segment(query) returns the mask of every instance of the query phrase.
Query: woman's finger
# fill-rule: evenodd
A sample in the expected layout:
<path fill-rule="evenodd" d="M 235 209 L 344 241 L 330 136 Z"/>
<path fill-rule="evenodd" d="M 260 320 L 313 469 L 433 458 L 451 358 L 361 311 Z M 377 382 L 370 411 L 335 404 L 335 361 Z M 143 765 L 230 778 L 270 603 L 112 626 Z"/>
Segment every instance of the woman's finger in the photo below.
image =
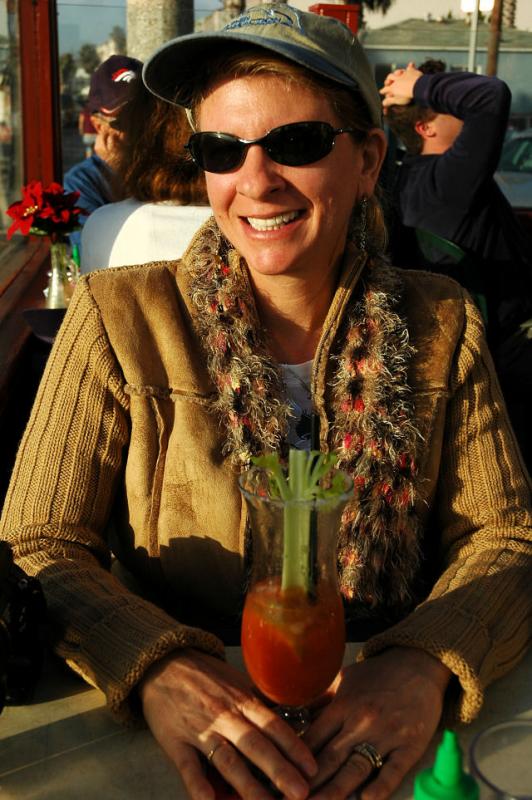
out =
<path fill-rule="evenodd" d="M 215 800 L 215 792 L 206 777 L 198 756 L 194 748 L 181 742 L 175 743 L 173 747 L 168 743 L 161 742 L 164 750 L 177 767 L 191 800 Z"/>
<path fill-rule="evenodd" d="M 337 703 L 331 703 L 325 707 L 320 712 L 303 738 L 305 743 L 314 754 L 320 753 L 327 744 L 335 737 L 339 735 L 344 725 L 344 718 L 343 711 Z"/>
<path fill-rule="evenodd" d="M 334 790 L 348 786 L 349 792 L 345 795 L 337 795 L 347 797 L 349 793 L 362 784 L 374 770 L 377 761 L 384 762 L 391 746 L 381 743 L 380 737 L 372 736 L 370 741 L 369 737 L 351 732 L 337 735 L 327 744 L 323 747 L 318 756 L 319 772 L 312 782 L 311 787 L 319 789 L 319 797 L 334 797 Z M 333 787 L 331 791 L 324 792 L 324 787 L 329 785 L 328 780 Z M 362 747 L 373 752 L 373 756 L 360 751 Z M 356 774 L 357 779 L 355 783 L 351 783 Z"/>
<path fill-rule="evenodd" d="M 236 788 L 236 781 L 243 785 L 249 777 L 249 770 L 242 771 L 241 766 L 246 764 L 241 758 L 238 763 L 234 758 L 240 753 L 259 769 L 270 782 L 288 798 L 305 798 L 308 794 L 309 786 L 290 758 L 285 757 L 278 742 L 282 741 L 288 752 L 303 753 L 304 759 L 314 765 L 314 772 L 318 771 L 317 766 L 307 747 L 299 741 L 289 727 L 276 718 L 272 711 L 263 716 L 270 717 L 269 724 L 252 724 L 245 717 L 236 715 L 227 716 L 216 721 L 216 731 L 224 736 L 229 749 L 216 746 L 211 762 L 218 766 L 221 757 L 223 768 L 218 767 L 226 779 Z M 229 774 L 234 762 L 237 768 L 234 775 Z M 281 732 L 275 735 L 273 729 L 279 730 L 279 722 Z M 292 748 L 292 738 L 296 743 Z M 288 729 L 285 734 L 284 727 Z M 219 751 L 223 749 L 221 756 Z"/>
<path fill-rule="evenodd" d="M 277 754 L 280 750 L 293 764 L 299 767 L 303 773 L 311 777 L 317 773 L 317 764 L 307 743 L 295 734 L 292 728 L 273 711 L 261 703 L 249 701 L 240 706 L 240 710 L 244 717 L 273 742 L 275 746 L 273 749 Z M 254 762 L 261 766 L 255 758 Z"/>
<path fill-rule="evenodd" d="M 398 748 L 388 757 L 380 770 L 376 771 L 372 780 L 363 790 L 360 796 L 360 800 L 387 800 L 399 786 L 407 773 L 421 757 L 421 753 L 414 750 L 409 750 L 406 748 Z"/>
<path fill-rule="evenodd" d="M 376 769 L 365 756 L 352 751 L 341 765 L 337 765 L 334 771 L 334 758 L 330 756 L 326 769 L 333 768 L 333 777 L 327 780 L 324 773 L 322 786 L 317 789 L 312 796 L 313 800 L 338 800 L 338 798 L 349 798 L 354 791 L 364 786 L 360 793 L 360 800 L 388 800 L 399 786 L 407 773 L 420 758 L 421 752 L 414 748 L 403 747 L 396 750 L 387 756 L 384 753 L 384 762 L 382 767 Z"/>
<path fill-rule="evenodd" d="M 241 756 L 229 742 L 225 741 L 217 748 L 209 761 L 236 791 L 243 800 L 271 800 L 272 794 L 254 776 Z M 304 800 L 305 794 L 289 795 L 296 800 Z"/>
<path fill-rule="evenodd" d="M 312 796 L 314 800 L 338 800 L 338 798 L 347 798 L 358 788 L 367 781 L 373 770 L 372 766 L 368 760 L 359 754 L 351 753 L 342 765 L 328 782 L 316 791 Z"/>

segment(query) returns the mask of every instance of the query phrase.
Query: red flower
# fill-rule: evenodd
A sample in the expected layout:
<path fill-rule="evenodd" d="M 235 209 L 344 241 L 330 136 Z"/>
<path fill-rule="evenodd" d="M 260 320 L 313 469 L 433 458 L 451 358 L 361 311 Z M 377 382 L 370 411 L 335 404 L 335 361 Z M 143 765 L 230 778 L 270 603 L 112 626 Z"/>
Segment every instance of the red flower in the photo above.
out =
<path fill-rule="evenodd" d="M 32 234 L 51 237 L 52 241 L 65 239 L 68 234 L 79 228 L 79 216 L 86 211 L 76 205 L 80 192 L 73 192 L 67 193 L 59 183 L 52 182 L 44 189 L 41 181 L 33 181 L 22 188 L 22 200 L 11 204 L 6 212 L 14 221 L 7 232 L 7 239 L 11 238 L 14 232 L 18 229 L 24 235 Z"/>
<path fill-rule="evenodd" d="M 42 195 L 42 185 L 40 181 L 33 181 L 22 188 L 22 200 L 14 203 L 10 205 L 6 212 L 11 217 L 15 220 L 12 224 L 7 232 L 7 239 L 9 240 L 18 227 L 23 235 L 28 235 L 35 219 L 37 212 L 42 209 L 43 202 Z"/>

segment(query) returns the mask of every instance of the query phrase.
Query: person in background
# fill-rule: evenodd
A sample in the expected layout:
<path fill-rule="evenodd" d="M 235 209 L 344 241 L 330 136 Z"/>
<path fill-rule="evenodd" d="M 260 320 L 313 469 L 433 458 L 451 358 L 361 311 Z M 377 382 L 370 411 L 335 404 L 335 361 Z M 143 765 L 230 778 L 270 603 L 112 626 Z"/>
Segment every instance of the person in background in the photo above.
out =
<path fill-rule="evenodd" d="M 131 92 L 116 121 L 116 125 L 122 135 L 116 146 L 115 180 L 127 199 L 101 207 L 90 216 L 82 230 L 81 273 L 110 266 L 121 266 L 161 260 L 171 260 L 181 256 L 196 230 L 211 213 L 207 198 L 204 175 L 193 162 L 185 148 L 191 131 L 184 109 L 171 105 L 150 93 L 141 81 L 135 81 L 131 86 Z"/>
<path fill-rule="evenodd" d="M 126 723 L 143 718 L 182 776 L 191 800 L 214 800 L 205 763 L 210 762 L 244 800 L 270 800 L 278 792 L 289 800 L 344 800 L 360 789 L 361 800 L 387 799 L 426 750 L 445 709 L 449 719 L 469 721 L 480 711 L 485 687 L 520 661 L 530 640 L 532 539 L 531 488 L 508 423 L 477 308 L 461 285 L 443 276 L 392 268 L 385 255 L 386 232 L 375 188 L 385 149 L 380 99 L 370 65 L 357 38 L 339 21 L 278 3 L 250 8 L 221 31 L 183 36 L 162 46 L 144 66 L 144 82 L 155 95 L 190 108 L 194 131 L 188 149 L 205 174 L 213 217 L 200 228 L 181 260 L 97 271 L 80 278 L 60 331 L 18 455 L 0 525 L 22 569 L 42 580 L 57 652 L 106 694 L 111 710 Z M 223 661 L 224 644 L 237 634 L 253 554 L 238 481 L 254 456 L 275 452 L 286 459 L 301 394 L 319 426 L 319 449 L 335 453 L 356 487 L 338 530 L 337 567 L 352 639 L 365 642 L 358 662 L 345 665 L 303 739 L 262 701 L 243 672 Z"/>
<path fill-rule="evenodd" d="M 80 218 L 82 226 L 88 215 L 101 206 L 113 201 L 112 181 L 117 141 L 121 134 L 113 128 L 118 112 L 125 102 L 130 83 L 139 76 L 142 64 L 139 60 L 127 56 L 113 55 L 100 64 L 91 77 L 87 106 L 92 124 L 96 132 L 93 154 L 69 169 L 64 175 L 63 182 L 65 190 L 69 192 L 76 191 L 80 192 L 79 205 L 88 213 Z M 70 235 L 71 244 L 80 247 L 80 231 Z"/>
<path fill-rule="evenodd" d="M 444 62 L 429 60 L 417 68 L 413 63 L 388 75 L 381 91 L 386 122 L 407 150 L 392 189 L 400 225 L 395 229 L 391 247 L 393 264 L 436 270 L 453 277 L 483 301 L 487 335 L 510 414 L 528 468 L 532 471 L 532 427 L 529 419 L 532 402 L 532 260 L 531 245 L 507 200 L 494 179 L 507 127 L 511 96 L 508 86 L 497 78 L 462 72 L 444 73 Z M 457 262 L 445 243 L 440 251 L 438 242 L 429 252 L 418 248 L 420 231 L 432 233 L 461 249 L 464 257 Z"/>
<path fill-rule="evenodd" d="M 92 114 L 87 106 L 84 106 L 79 113 L 78 122 L 78 130 L 85 148 L 85 158 L 90 158 L 93 152 L 97 132 L 91 120 Z"/>

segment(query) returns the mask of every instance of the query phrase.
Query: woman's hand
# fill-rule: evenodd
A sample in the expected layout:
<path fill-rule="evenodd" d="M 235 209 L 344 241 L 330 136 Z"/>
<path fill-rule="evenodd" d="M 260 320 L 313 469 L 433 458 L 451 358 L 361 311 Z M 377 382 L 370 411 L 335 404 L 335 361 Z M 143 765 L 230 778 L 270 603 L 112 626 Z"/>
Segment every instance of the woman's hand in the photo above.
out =
<path fill-rule="evenodd" d="M 347 798 L 368 779 L 372 772 L 371 762 L 365 757 L 353 752 L 356 746 L 366 742 L 373 746 L 384 762 L 360 796 L 362 800 L 386 800 L 399 785 L 406 774 L 424 753 L 435 731 L 441 716 L 444 694 L 451 675 L 446 667 L 430 655 L 421 650 L 396 647 L 344 669 L 332 688 L 333 699 L 321 712 L 305 737 L 305 741 L 317 756 L 319 771 L 312 782 L 315 792 L 312 796 L 313 800 L 323 800 Z"/>
<path fill-rule="evenodd" d="M 410 62 L 405 69 L 400 69 L 388 74 L 384 82 L 383 88 L 379 90 L 383 98 L 382 104 L 385 113 L 388 106 L 393 105 L 407 105 L 413 100 L 415 82 L 424 74 L 415 67 L 414 63 Z"/>
<path fill-rule="evenodd" d="M 244 674 L 225 662 L 195 650 L 189 649 L 174 653 L 153 665 L 138 687 L 145 718 L 154 736 L 178 769 L 192 800 L 211 800 L 215 795 L 206 777 L 197 751 L 209 755 L 213 765 L 244 800 L 271 800 L 272 795 L 253 775 L 247 761 L 256 766 L 289 800 L 304 800 L 309 794 L 309 777 L 317 772 L 316 762 L 309 749 L 283 721 L 254 695 L 250 683 Z"/>

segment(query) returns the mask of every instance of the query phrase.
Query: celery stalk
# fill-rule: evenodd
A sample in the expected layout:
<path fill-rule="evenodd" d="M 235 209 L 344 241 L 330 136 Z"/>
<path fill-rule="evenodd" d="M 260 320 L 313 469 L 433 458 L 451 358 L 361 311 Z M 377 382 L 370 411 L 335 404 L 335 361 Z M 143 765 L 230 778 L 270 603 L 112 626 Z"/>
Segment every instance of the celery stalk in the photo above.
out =
<path fill-rule="evenodd" d="M 309 552 L 310 510 L 309 506 L 301 501 L 312 499 L 308 494 L 308 478 L 307 467 L 310 460 L 306 451 L 291 449 L 289 453 L 289 466 L 288 470 L 291 494 L 293 502 L 288 501 L 284 509 L 284 534 L 282 584 L 283 590 L 293 587 L 300 587 L 307 593 L 309 586 Z"/>
<path fill-rule="evenodd" d="M 306 592 L 311 590 L 312 578 L 310 571 L 312 567 L 309 555 L 312 518 L 313 512 L 308 502 L 320 497 L 342 492 L 344 488 L 337 485 L 323 491 L 319 481 L 333 468 L 336 458 L 333 454 L 322 454 L 314 450 L 310 451 L 290 449 L 289 454 L 288 472 L 286 478 L 277 454 L 273 453 L 252 459 L 254 463 L 268 472 L 272 496 L 279 496 L 285 503 L 283 513 L 284 537 L 282 575 L 282 590 L 298 586 Z"/>

